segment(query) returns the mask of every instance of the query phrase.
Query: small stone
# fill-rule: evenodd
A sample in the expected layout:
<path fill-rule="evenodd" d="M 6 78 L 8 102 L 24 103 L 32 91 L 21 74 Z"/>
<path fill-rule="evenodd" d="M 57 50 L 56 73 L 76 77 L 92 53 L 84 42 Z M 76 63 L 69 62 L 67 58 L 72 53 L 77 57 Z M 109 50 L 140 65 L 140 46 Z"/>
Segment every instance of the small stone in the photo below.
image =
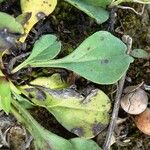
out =
<path fill-rule="evenodd" d="M 150 135 L 150 110 L 148 107 L 144 112 L 136 116 L 134 120 L 136 125 L 139 129 L 139 130 L 148 135 Z"/>
<path fill-rule="evenodd" d="M 142 113 L 147 108 L 148 102 L 148 97 L 146 93 L 143 89 L 139 88 L 137 89 L 136 90 L 131 92 L 132 93 L 127 93 L 121 100 L 121 106 L 123 109 L 125 111 L 130 114 L 136 115 Z"/>

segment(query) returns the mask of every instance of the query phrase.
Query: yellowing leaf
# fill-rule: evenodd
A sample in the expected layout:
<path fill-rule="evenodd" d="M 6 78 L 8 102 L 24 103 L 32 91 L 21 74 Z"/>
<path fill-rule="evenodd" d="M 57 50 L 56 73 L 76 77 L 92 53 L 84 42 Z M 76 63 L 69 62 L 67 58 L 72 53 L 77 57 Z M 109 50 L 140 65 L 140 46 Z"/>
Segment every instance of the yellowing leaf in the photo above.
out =
<path fill-rule="evenodd" d="M 0 69 L 0 77 L 4 77 L 4 75 Z"/>
<path fill-rule="evenodd" d="M 33 86 L 31 85 L 37 85 L 52 89 L 63 89 L 67 87 L 69 87 L 69 85 L 61 79 L 61 75 L 57 73 L 53 74 L 52 76 L 48 77 L 39 77 L 30 82 L 30 85 L 27 85 L 21 86 L 21 89 L 32 88 Z"/>
<path fill-rule="evenodd" d="M 14 108 L 15 106 L 15 110 L 12 106 L 11 111 L 16 118 L 23 124 L 25 125 L 28 130 L 31 134 L 34 140 L 33 141 L 34 145 L 36 150 L 102 150 L 98 145 L 97 143 L 92 140 L 88 140 L 80 138 L 74 138 L 67 140 L 43 128 L 30 114 L 24 107 L 23 105 L 14 100 L 13 103 Z M 18 101 L 18 96 L 19 95 L 15 94 L 15 97 Z M 25 98 L 24 98 L 20 96 L 22 99 L 23 102 Z"/>
<path fill-rule="evenodd" d="M 24 42 L 28 34 L 31 29 L 40 19 L 44 19 L 45 17 L 46 16 L 47 16 L 52 13 L 56 6 L 57 2 L 57 0 L 21 0 L 21 5 L 22 13 L 28 13 L 26 12 L 30 13 L 30 12 L 32 13 L 31 17 L 27 23 L 26 23 L 24 27 L 25 31 L 25 35 L 21 38 L 20 39 L 21 42 Z"/>
<path fill-rule="evenodd" d="M 67 87 L 70 86 L 66 84 L 68 83 L 63 82 L 61 78 L 60 74 L 56 73 L 56 74 L 51 75 L 53 76 L 47 77 L 41 77 L 37 78 L 29 83 L 32 85 L 38 85 L 43 86 L 47 88 L 54 89 L 62 89 Z"/>
<path fill-rule="evenodd" d="M 61 90 L 54 90 L 38 86 L 38 88 L 34 88 L 22 89 L 23 94 L 27 96 L 34 104 L 41 107 L 45 107 L 48 111 L 54 115 L 55 117 L 66 129 L 80 137 L 86 138 L 87 139 L 92 138 L 99 134 L 100 132 L 106 128 L 109 122 L 109 113 L 108 113 L 111 107 L 111 103 L 109 98 L 108 97 L 103 91 L 96 89 L 91 91 L 90 94 L 85 97 L 80 94 L 73 89 L 72 88 L 68 88 Z"/>

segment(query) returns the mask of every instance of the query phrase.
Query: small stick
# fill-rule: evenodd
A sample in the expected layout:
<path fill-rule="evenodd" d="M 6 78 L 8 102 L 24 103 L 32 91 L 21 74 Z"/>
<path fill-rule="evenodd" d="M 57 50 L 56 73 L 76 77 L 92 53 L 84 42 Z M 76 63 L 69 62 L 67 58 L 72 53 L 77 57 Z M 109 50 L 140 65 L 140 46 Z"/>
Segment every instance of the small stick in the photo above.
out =
<path fill-rule="evenodd" d="M 118 6 L 115 7 L 127 10 L 130 10 L 134 12 L 136 14 L 141 16 L 144 12 L 145 8 L 145 5 L 143 5 L 141 12 L 136 11 L 135 9 L 131 7 L 118 5 Z"/>
<path fill-rule="evenodd" d="M 109 150 L 111 145 L 111 140 L 114 132 L 114 128 L 115 129 L 118 116 L 119 109 L 120 105 L 120 101 L 123 90 L 124 85 L 127 71 L 122 77 L 118 83 L 117 87 L 117 91 L 115 99 L 114 106 L 112 114 L 111 120 L 107 133 L 105 141 L 103 146 L 103 150 Z M 127 45 L 127 54 L 131 54 L 130 53 L 132 46 L 132 38 L 126 35 L 123 36 L 123 40 Z"/>

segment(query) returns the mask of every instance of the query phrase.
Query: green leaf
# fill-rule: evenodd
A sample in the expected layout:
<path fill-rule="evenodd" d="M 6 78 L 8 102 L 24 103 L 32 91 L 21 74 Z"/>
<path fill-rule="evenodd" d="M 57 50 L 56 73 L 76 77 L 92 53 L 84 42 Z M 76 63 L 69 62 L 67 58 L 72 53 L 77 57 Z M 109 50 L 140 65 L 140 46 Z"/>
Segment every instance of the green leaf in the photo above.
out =
<path fill-rule="evenodd" d="M 75 150 L 103 150 L 97 145 L 96 144 L 96 143 L 91 140 L 87 140 L 79 138 L 74 138 L 70 140 L 70 141 L 73 146 Z"/>
<path fill-rule="evenodd" d="M 91 5 L 104 7 L 104 9 L 107 5 L 111 4 L 112 0 L 82 0 L 82 1 L 90 4 Z"/>
<path fill-rule="evenodd" d="M 135 0 L 139 3 L 146 4 L 150 4 L 150 0 Z"/>
<path fill-rule="evenodd" d="M 48 61 L 52 59 L 57 56 L 61 49 L 61 43 L 58 41 L 56 36 L 48 34 L 49 35 L 44 35 L 41 37 L 40 38 L 40 39 L 36 41 L 33 48 L 32 53 L 28 59 L 27 60 L 27 61 L 32 63 L 36 63 L 36 61 L 38 62 L 42 62 L 43 60 Z"/>
<path fill-rule="evenodd" d="M 11 16 L 6 13 L 2 12 L 0 12 L 0 31 L 2 31 L 6 30 L 11 33 L 17 33 L 21 34 L 25 31 L 24 30 L 21 24 L 17 22 L 15 18 Z"/>
<path fill-rule="evenodd" d="M 11 91 L 17 93 L 17 94 L 21 94 L 21 91 L 9 80 L 10 87 Z"/>
<path fill-rule="evenodd" d="M 69 140 L 67 140 L 52 133 L 45 129 L 30 115 L 28 111 L 23 108 L 18 102 L 14 101 L 13 100 L 13 105 L 15 108 L 16 109 L 11 108 L 12 113 L 14 114 L 16 118 L 24 124 L 29 131 L 33 137 L 35 146 L 35 150 L 40 150 L 38 149 L 47 150 L 91 150 L 91 148 L 94 150 L 101 150 L 101 149 L 95 142 L 91 140 L 87 140 L 78 138 L 74 138 Z"/>
<path fill-rule="evenodd" d="M 132 54 L 130 55 L 136 58 L 141 58 L 146 59 L 150 58 L 150 53 L 149 53 L 142 49 L 136 49 L 132 50 L 130 54 Z"/>
<path fill-rule="evenodd" d="M 49 35 L 43 35 L 40 39 L 35 42 L 31 55 L 18 67 L 21 68 L 25 66 L 34 63 L 32 64 L 37 63 L 42 63 L 44 61 L 49 61 L 55 57 L 56 57 L 59 52 L 60 52 L 61 48 L 61 43 L 58 41 L 56 36 L 48 34 Z"/>
<path fill-rule="evenodd" d="M 107 21 L 109 17 L 109 13 L 103 8 L 98 6 L 94 6 L 90 4 L 87 4 L 89 3 L 82 1 L 84 0 L 66 0 L 66 1 L 82 11 L 88 15 L 92 18 L 94 18 L 98 24 L 100 24 L 106 21 L 106 19 Z"/>
<path fill-rule="evenodd" d="M 34 140 L 35 150 L 54 150 L 70 150 L 72 149 L 71 142 L 70 144 L 67 140 L 60 137 L 52 133 L 47 130 L 46 130 L 41 126 L 40 125 L 29 113 L 26 109 L 16 101 L 14 99 L 12 103 L 15 108 L 16 109 L 11 108 L 11 111 L 16 118 L 22 123 L 24 124 L 31 134 Z"/>
<path fill-rule="evenodd" d="M 7 49 L 8 49 L 13 46 L 14 46 L 17 40 L 17 38 L 20 36 L 18 35 L 19 33 L 21 37 L 21 35 L 24 31 L 24 30 L 21 24 L 17 22 L 15 18 L 5 13 L 1 12 L 0 13 L 0 51 L 2 52 Z M 15 35 L 17 34 L 18 36 Z"/>
<path fill-rule="evenodd" d="M 34 104 L 30 102 L 30 101 L 26 99 L 19 95 L 23 94 L 22 93 L 21 90 L 17 87 L 10 81 L 9 82 L 11 91 L 16 98 L 23 107 L 27 109 L 33 108 Z"/>
<path fill-rule="evenodd" d="M 11 95 L 11 91 L 10 87 L 9 82 L 5 80 L 6 79 L 1 77 L 0 80 L 0 108 L 2 109 L 7 113 L 9 113 L 10 110 L 11 98 L 12 100 Z"/>
<path fill-rule="evenodd" d="M 130 56 L 126 54 L 127 47 L 126 46 L 122 41 L 114 36 L 110 33 L 105 31 L 100 31 L 95 33 L 89 37 L 75 50 L 69 55 L 61 59 L 52 60 L 48 60 L 48 62 L 43 56 L 38 55 L 39 61 L 38 59 L 31 62 L 29 58 L 35 54 L 34 50 L 27 60 L 14 69 L 12 72 L 13 73 L 24 67 L 28 67 L 26 66 L 29 65 L 32 67 L 50 67 L 63 68 L 71 70 L 85 78 L 93 82 L 100 84 L 112 84 L 118 81 L 127 70 L 131 62 L 133 62 L 133 58 Z M 51 51 L 48 51 L 47 55 L 51 56 Z"/>
<path fill-rule="evenodd" d="M 104 93 L 100 90 L 94 90 L 86 97 L 84 97 L 78 93 L 74 90 L 70 88 L 62 90 L 53 90 L 41 87 L 38 86 L 38 90 L 34 88 L 24 89 L 24 94 L 29 97 L 28 95 L 30 95 L 30 99 L 34 104 L 39 106 L 44 107 L 53 114 L 56 118 L 66 129 L 80 137 L 89 138 L 91 138 L 95 136 L 99 133 L 104 129 L 105 129 L 109 122 L 109 116 L 108 112 L 110 109 L 110 105 L 111 107 L 110 101 L 106 94 Z"/>
<path fill-rule="evenodd" d="M 29 102 L 31 101 L 23 97 L 17 93 L 16 94 L 13 90 L 12 92 L 15 97 L 16 100 L 17 98 L 17 100 L 23 108 L 28 109 L 30 109 L 34 107 L 35 105 L 31 102 Z"/>

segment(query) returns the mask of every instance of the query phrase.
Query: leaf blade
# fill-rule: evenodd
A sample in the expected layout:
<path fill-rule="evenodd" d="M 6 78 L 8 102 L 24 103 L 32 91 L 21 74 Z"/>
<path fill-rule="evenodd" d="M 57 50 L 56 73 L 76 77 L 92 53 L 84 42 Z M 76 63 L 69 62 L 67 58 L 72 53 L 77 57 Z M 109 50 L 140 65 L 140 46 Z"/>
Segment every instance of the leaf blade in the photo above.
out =
<path fill-rule="evenodd" d="M 10 87 L 9 82 L 7 82 L 4 78 L 0 78 L 0 108 L 4 110 L 7 114 L 10 112 L 11 104 L 11 98 L 12 100 L 11 95 L 11 91 Z"/>
<path fill-rule="evenodd" d="M 95 6 L 99 6 L 104 7 L 104 8 L 112 2 L 112 0 L 83 0 L 83 1 Z"/>
<path fill-rule="evenodd" d="M 131 51 L 131 56 L 136 57 L 134 58 L 138 58 L 149 59 L 150 57 L 150 53 L 149 53 L 142 49 L 135 49 Z"/>
<path fill-rule="evenodd" d="M 69 69 L 70 70 L 93 82 L 100 84 L 112 84 L 114 83 L 121 78 L 121 77 L 127 70 L 130 64 L 133 60 L 133 58 L 126 54 L 127 47 L 126 46 L 123 42 L 108 32 L 104 31 L 100 31 L 95 33 L 88 38 L 84 41 L 81 44 L 78 48 L 69 55 L 61 59 L 52 60 L 48 62 L 44 62 L 44 60 L 42 63 L 30 64 L 31 66 L 36 67 L 53 67 Z"/>
<path fill-rule="evenodd" d="M 21 64 L 12 71 L 13 72 L 15 72 L 19 70 L 24 67 L 25 67 L 29 64 L 43 63 L 41 62 L 46 61 L 48 61 L 52 59 L 57 56 L 61 49 L 61 43 L 58 41 L 56 36 L 55 35 L 47 34 L 48 35 L 43 35 L 43 36 L 39 38 L 40 39 L 36 41 L 32 50 L 32 52 L 30 56 Z"/>
<path fill-rule="evenodd" d="M 94 18 L 98 24 L 100 24 L 106 21 L 106 19 L 107 21 L 109 17 L 109 13 L 103 8 L 98 6 L 96 6 L 89 4 L 88 3 L 81 0 L 66 0 L 66 1 L 82 11 L 92 18 Z"/>
<path fill-rule="evenodd" d="M 12 112 L 20 122 L 24 124 L 31 134 L 33 136 L 36 149 L 47 149 L 47 148 L 55 150 L 85 150 L 86 147 L 86 150 L 91 150 L 91 146 L 93 150 L 101 150 L 101 148 L 95 142 L 91 140 L 87 140 L 78 138 L 74 138 L 69 140 L 67 140 L 61 137 L 56 135 L 49 131 L 45 129 L 39 124 L 38 123 L 29 113 L 29 112 L 16 101 L 13 101 L 13 104 L 18 111 L 12 108 L 11 110 Z M 20 115 L 19 113 L 20 111 Z"/>
<path fill-rule="evenodd" d="M 56 36 L 49 34 L 45 35 L 43 35 L 43 36 L 39 38 L 40 39 L 36 41 L 33 48 L 32 53 L 28 59 L 32 60 L 36 58 L 33 58 L 36 57 L 37 60 L 39 61 L 39 59 L 42 59 L 42 61 L 44 56 L 45 61 L 46 60 L 50 60 L 56 57 L 60 51 L 61 49 L 61 43 L 58 41 Z M 40 55 L 40 58 L 38 58 L 37 59 L 38 55 Z M 44 49 L 44 53 L 43 51 Z M 43 54 L 43 57 L 42 56 Z"/>
<path fill-rule="evenodd" d="M 82 139 L 80 138 L 74 138 L 69 140 L 72 144 L 75 150 L 102 150 L 94 141 Z"/>
<path fill-rule="evenodd" d="M 10 15 L 6 14 L 8 13 L 0 12 L 0 21 L 1 19 L 0 24 L 0 31 L 4 31 L 6 29 L 8 32 L 13 33 L 17 33 L 22 34 L 24 31 L 22 25 L 16 21 L 16 19 Z"/>
<path fill-rule="evenodd" d="M 121 40 L 114 36 L 110 33 L 106 31 L 98 31 L 89 37 L 81 43 L 79 47 L 66 57 L 59 59 L 57 59 L 46 61 L 44 59 L 40 59 L 44 61 L 40 61 L 36 60 L 35 63 L 26 61 L 21 64 L 16 68 L 12 71 L 13 73 L 26 66 L 29 65 L 32 67 L 52 67 L 69 69 L 70 70 L 93 82 L 100 84 L 112 84 L 118 81 L 127 70 L 131 62 L 133 62 L 133 58 L 127 54 L 126 53 L 127 48 L 126 46 Z M 26 63 L 25 65 L 23 64 Z"/>
<path fill-rule="evenodd" d="M 72 89 L 68 88 L 69 89 L 59 90 L 53 90 L 45 88 L 38 87 L 38 89 L 42 90 L 44 95 L 45 95 L 45 99 L 40 100 L 39 96 L 38 96 L 40 91 L 37 91 L 39 90 L 33 88 L 28 90 L 29 89 L 24 89 L 24 94 L 28 97 L 29 94 L 33 97 L 31 100 L 34 104 L 39 106 L 44 107 L 55 116 L 55 117 L 66 129 L 80 137 L 83 137 L 88 139 L 93 137 L 95 136 L 104 129 L 105 129 L 108 124 L 109 120 L 109 116 L 108 111 L 109 111 L 111 106 L 110 101 L 106 94 L 104 93 L 100 90 L 96 89 L 94 90 L 86 97 L 81 96 L 81 95 Z"/>

